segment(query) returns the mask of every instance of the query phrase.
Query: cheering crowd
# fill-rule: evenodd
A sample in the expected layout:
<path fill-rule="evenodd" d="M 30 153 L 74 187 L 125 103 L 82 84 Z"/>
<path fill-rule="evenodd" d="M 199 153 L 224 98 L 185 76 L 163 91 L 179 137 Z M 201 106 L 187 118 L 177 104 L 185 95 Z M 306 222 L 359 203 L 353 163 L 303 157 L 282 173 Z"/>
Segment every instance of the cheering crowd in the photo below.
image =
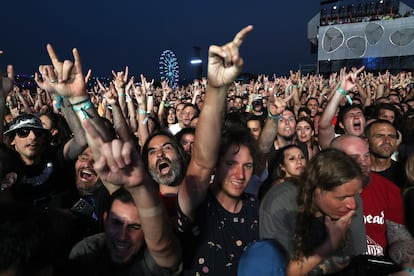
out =
<path fill-rule="evenodd" d="M 127 66 L 124 71 L 112 71 L 113 79 L 108 85 L 97 80 L 90 86 L 93 70 L 83 71 L 79 50 L 73 49 L 73 60 L 60 60 L 51 44 L 46 47 L 52 64 L 41 65 L 35 75 L 36 89 L 20 87 L 14 81 L 14 68 L 9 64 L 6 74 L 0 74 L 0 128 L 1 143 L 0 150 L 0 274 L 11 275 L 322 275 L 414 275 L 414 219 L 411 213 L 414 203 L 414 77 L 411 71 L 372 73 L 362 68 L 344 68 L 327 76 L 291 71 L 289 76 L 261 75 L 245 83 L 237 80 L 244 62 L 239 49 L 254 27 L 246 26 L 226 45 L 209 47 L 207 77 L 184 86 L 170 87 L 166 80 L 158 83 L 141 75 L 138 80 L 129 75 Z"/>

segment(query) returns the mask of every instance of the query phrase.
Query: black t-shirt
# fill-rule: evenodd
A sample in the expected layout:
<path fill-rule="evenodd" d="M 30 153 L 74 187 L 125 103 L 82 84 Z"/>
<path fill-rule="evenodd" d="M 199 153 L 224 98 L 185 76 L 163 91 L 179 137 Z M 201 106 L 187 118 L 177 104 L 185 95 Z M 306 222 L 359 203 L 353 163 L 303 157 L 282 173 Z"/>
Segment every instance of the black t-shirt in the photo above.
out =
<path fill-rule="evenodd" d="M 243 206 L 239 213 L 231 213 L 222 207 L 213 194 L 209 191 L 206 198 L 196 212 L 195 221 L 191 222 L 189 218 L 182 212 L 178 206 L 177 222 L 183 245 L 184 263 L 184 275 L 203 275 L 208 273 L 210 275 L 236 275 L 239 260 L 247 245 L 255 240 L 259 239 L 258 220 L 259 201 L 247 194 L 242 194 Z"/>
<path fill-rule="evenodd" d="M 143 247 L 133 259 L 126 264 L 119 265 L 112 263 L 109 253 L 106 249 L 105 242 L 105 233 L 101 233 L 86 238 L 75 245 L 72 250 L 69 257 L 71 261 L 68 268 L 71 272 L 71 275 L 86 275 L 90 276 L 101 275 L 115 276 L 113 275 L 132 276 L 177 276 L 181 274 L 182 266 L 181 264 L 175 269 L 166 269 L 158 266 L 145 246 Z"/>
<path fill-rule="evenodd" d="M 381 175 L 391 181 L 395 184 L 401 189 L 404 188 L 404 174 L 403 167 L 402 163 L 391 160 L 391 166 L 387 169 L 383 171 L 377 173 Z"/>
<path fill-rule="evenodd" d="M 45 151 L 44 155 L 39 164 L 33 165 L 24 165 L 21 171 L 22 175 L 19 183 L 16 183 L 12 188 L 13 196 L 17 201 L 21 201 L 33 204 L 33 205 L 44 209 L 51 208 L 70 208 L 73 203 L 73 198 L 75 195 L 75 186 L 74 161 L 66 161 L 63 155 L 63 145 L 59 147 L 51 147 Z"/>

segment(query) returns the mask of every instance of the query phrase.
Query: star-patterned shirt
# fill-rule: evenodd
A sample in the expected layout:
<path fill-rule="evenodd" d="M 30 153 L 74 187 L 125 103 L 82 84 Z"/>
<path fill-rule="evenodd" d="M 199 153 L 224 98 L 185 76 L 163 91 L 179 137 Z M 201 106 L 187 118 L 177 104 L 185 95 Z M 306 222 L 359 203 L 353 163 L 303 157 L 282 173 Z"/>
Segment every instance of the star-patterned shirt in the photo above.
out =
<path fill-rule="evenodd" d="M 197 210 L 194 223 L 190 221 L 179 208 L 177 216 L 178 228 L 183 241 L 184 265 L 184 275 L 237 275 L 237 268 L 240 257 L 249 243 L 259 239 L 258 223 L 259 213 L 259 203 L 253 196 L 246 194 L 242 194 L 243 205 L 239 213 L 231 213 L 224 209 L 211 192 L 209 191 L 204 202 Z"/>

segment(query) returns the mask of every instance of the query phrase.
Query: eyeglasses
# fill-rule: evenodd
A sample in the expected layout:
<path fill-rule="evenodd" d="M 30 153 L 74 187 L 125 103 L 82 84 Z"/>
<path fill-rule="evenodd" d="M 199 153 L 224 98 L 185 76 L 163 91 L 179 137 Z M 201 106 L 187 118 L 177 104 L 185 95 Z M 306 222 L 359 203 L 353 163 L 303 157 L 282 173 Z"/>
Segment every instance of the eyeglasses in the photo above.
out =
<path fill-rule="evenodd" d="M 16 131 L 16 135 L 20 138 L 27 138 L 32 130 L 35 135 L 35 136 L 41 138 L 46 136 L 47 133 L 48 132 L 37 129 L 25 128 L 21 128 Z"/>

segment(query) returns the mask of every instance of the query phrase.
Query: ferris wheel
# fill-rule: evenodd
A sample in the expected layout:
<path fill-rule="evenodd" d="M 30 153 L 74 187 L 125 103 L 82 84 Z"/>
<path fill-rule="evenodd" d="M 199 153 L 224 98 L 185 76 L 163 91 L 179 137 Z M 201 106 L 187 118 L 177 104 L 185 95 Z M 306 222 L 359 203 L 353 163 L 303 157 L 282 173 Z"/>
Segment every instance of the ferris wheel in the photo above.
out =
<path fill-rule="evenodd" d="M 159 68 L 161 77 L 161 81 L 162 81 L 166 80 L 168 84 L 171 88 L 175 88 L 177 86 L 179 79 L 179 70 L 178 61 L 173 51 L 171 50 L 164 50 L 161 55 L 160 57 L 159 64 Z"/>

